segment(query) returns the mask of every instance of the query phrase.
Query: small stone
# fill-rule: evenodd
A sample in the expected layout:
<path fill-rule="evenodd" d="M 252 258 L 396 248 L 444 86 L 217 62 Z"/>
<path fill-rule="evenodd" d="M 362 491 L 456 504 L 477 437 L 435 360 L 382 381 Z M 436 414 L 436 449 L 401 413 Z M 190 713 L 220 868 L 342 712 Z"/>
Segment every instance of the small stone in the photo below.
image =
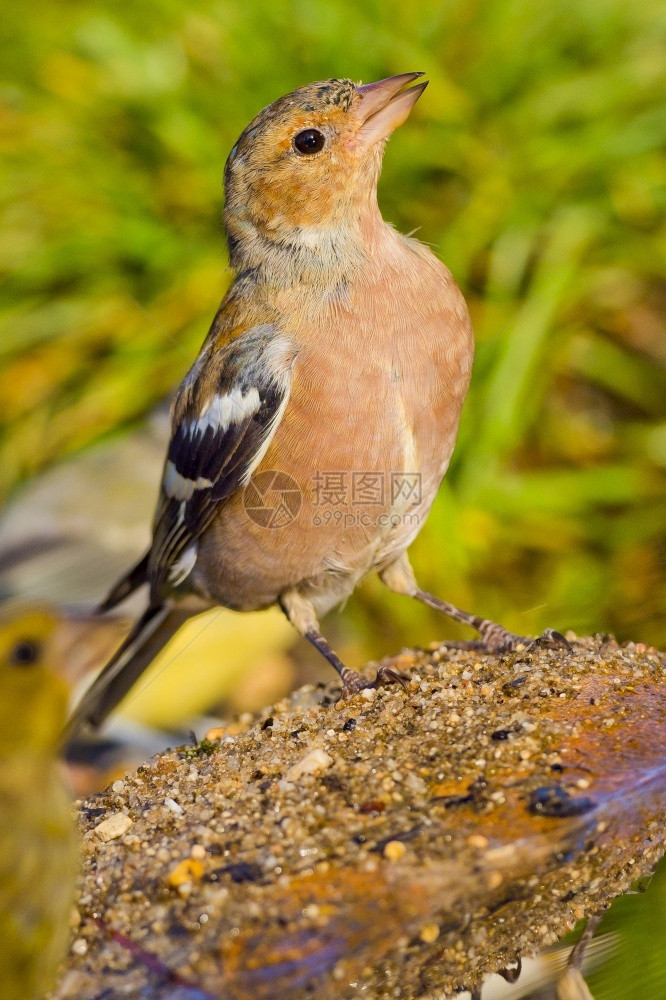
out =
<path fill-rule="evenodd" d="M 125 789 L 125 782 L 120 779 L 113 782 L 111 789 L 114 793 L 118 794 L 122 793 Z"/>
<path fill-rule="evenodd" d="M 467 843 L 472 847 L 479 849 L 484 849 L 488 847 L 489 843 L 487 838 L 479 834 L 472 834 L 467 839 Z"/>
<path fill-rule="evenodd" d="M 347 975 L 345 967 L 344 962 L 338 962 L 334 967 L 331 974 L 333 979 L 337 981 L 342 981 Z"/>
<path fill-rule="evenodd" d="M 166 797 L 164 801 L 165 806 L 170 810 L 177 815 L 182 816 L 184 815 L 184 810 L 174 799 L 170 797 Z"/>
<path fill-rule="evenodd" d="M 130 817 L 124 813 L 118 812 L 108 817 L 95 827 L 94 831 L 99 839 L 105 843 L 123 836 L 132 825 L 132 821 Z"/>
<path fill-rule="evenodd" d="M 488 874 L 487 883 L 489 889 L 493 890 L 499 887 L 503 880 L 503 876 L 501 872 L 494 870 L 496 871 L 492 871 Z"/>
<path fill-rule="evenodd" d="M 329 768 L 333 763 L 333 759 L 327 752 L 320 748 L 314 748 L 305 755 L 302 759 L 291 766 L 287 771 L 285 775 L 285 780 L 289 782 L 295 782 L 305 775 L 316 774 Z"/>
<path fill-rule="evenodd" d="M 196 844 L 192 846 L 190 853 L 191 858 L 198 861 L 203 861 L 206 857 L 206 851 L 204 847 L 200 844 Z"/>
<path fill-rule="evenodd" d="M 200 880 L 204 872 L 204 864 L 199 860 L 191 858 L 187 858 L 180 861 L 171 871 L 168 876 L 167 881 L 169 886 L 183 892 L 183 894 L 188 894 L 191 890 L 193 882 Z"/>
<path fill-rule="evenodd" d="M 440 931 L 439 926 L 434 923 L 429 923 L 422 928 L 419 935 L 421 941 L 428 944 L 433 943 L 439 937 Z"/>
<path fill-rule="evenodd" d="M 411 772 L 405 777 L 405 785 L 409 787 L 413 791 L 421 794 L 425 794 L 427 787 L 425 782 L 421 777 Z"/>
<path fill-rule="evenodd" d="M 384 857 L 390 861 L 395 862 L 401 859 L 406 854 L 406 848 L 403 842 L 396 840 L 391 840 L 384 846 Z"/>
<path fill-rule="evenodd" d="M 88 948 L 88 944 L 84 938 L 77 938 L 72 942 L 71 949 L 73 954 L 80 956 L 84 956 L 87 952 Z"/>
<path fill-rule="evenodd" d="M 360 693 L 362 698 L 369 702 L 373 702 L 375 698 L 378 691 L 374 688 L 364 688 Z"/>

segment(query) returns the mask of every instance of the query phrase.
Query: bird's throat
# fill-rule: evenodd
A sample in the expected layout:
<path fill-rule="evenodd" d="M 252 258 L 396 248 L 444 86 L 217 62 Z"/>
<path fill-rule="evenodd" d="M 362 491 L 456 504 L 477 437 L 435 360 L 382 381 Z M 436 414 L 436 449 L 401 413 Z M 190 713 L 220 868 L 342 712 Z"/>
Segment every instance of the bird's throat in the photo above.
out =
<path fill-rule="evenodd" d="M 262 227 L 241 212 L 225 212 L 225 220 L 231 264 L 237 274 L 252 274 L 256 282 L 282 289 L 296 286 L 307 287 L 321 293 L 329 292 L 349 280 L 367 261 L 371 253 L 374 233 L 378 226 L 386 227 L 376 206 L 353 218 L 339 223 L 327 223 L 295 227 Z"/>

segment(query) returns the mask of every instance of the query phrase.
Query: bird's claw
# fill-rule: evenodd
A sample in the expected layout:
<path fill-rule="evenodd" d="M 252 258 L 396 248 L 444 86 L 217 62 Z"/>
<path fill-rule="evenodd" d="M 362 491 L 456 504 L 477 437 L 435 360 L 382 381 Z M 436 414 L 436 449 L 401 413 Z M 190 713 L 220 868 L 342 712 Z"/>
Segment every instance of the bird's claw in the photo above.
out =
<path fill-rule="evenodd" d="M 528 649 L 535 646 L 543 646 L 549 648 L 563 648 L 569 653 L 573 652 L 573 647 L 563 634 L 556 630 L 551 628 L 547 628 L 537 637 L 532 640 L 527 647 Z"/>
<path fill-rule="evenodd" d="M 342 691 L 340 701 L 350 697 L 366 689 L 376 689 L 398 683 L 406 690 L 409 679 L 409 676 L 390 667 L 382 666 L 377 671 L 374 679 L 370 680 L 359 672 L 349 669 L 344 673 Z"/>
<path fill-rule="evenodd" d="M 407 689 L 410 676 L 406 674 L 389 667 L 381 666 L 378 670 L 374 680 L 369 686 L 376 688 L 387 686 L 397 683 L 401 685 L 403 689 Z"/>

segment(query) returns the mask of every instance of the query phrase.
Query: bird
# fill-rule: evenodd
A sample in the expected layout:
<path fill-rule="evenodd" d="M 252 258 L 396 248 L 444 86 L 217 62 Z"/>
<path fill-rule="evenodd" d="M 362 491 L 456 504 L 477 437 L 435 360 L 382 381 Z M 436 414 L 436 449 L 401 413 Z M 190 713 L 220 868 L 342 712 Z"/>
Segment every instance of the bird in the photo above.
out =
<path fill-rule="evenodd" d="M 364 85 L 336 78 L 306 85 L 280 98 L 260 112 L 242 133 L 226 161 L 224 222 L 233 278 L 200 352 L 177 393 L 171 414 L 171 432 L 148 552 L 110 591 L 99 610 L 105 612 L 147 583 L 147 608 L 126 640 L 81 699 L 70 725 L 98 727 L 131 687 L 158 651 L 188 617 L 216 605 L 248 612 L 278 604 L 297 631 L 323 654 L 340 676 L 344 698 L 369 686 L 406 681 L 394 671 L 380 667 L 373 681 L 343 663 L 323 636 L 318 619 L 348 598 L 362 579 L 374 571 L 391 590 L 414 598 L 479 631 L 478 646 L 495 653 L 529 640 L 422 590 L 415 579 L 406 550 L 421 529 L 449 463 L 472 370 L 474 338 L 466 303 L 448 268 L 427 247 L 384 222 L 378 205 L 377 184 L 387 139 L 407 118 L 428 84 L 411 71 Z M 567 642 L 550 628 L 541 637 L 544 642 Z"/>
<path fill-rule="evenodd" d="M 57 618 L 45 608 L 11 606 L 0 610 L 0 937 L 3 943 L 0 964 L 0 996 L 5 1000 L 40 1000 L 53 984 L 58 964 L 66 948 L 79 861 L 79 845 L 70 810 L 70 799 L 61 777 L 58 757 L 67 713 L 68 685 L 55 669 L 61 653 L 57 647 Z"/>

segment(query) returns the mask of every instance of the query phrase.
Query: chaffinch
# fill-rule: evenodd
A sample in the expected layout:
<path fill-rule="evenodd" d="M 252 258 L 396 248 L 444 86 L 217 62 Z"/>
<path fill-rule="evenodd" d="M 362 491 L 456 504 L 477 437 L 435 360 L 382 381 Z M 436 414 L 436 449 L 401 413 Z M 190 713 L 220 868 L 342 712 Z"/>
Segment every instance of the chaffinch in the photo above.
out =
<path fill-rule="evenodd" d="M 376 191 L 386 139 L 406 118 L 427 85 L 408 73 L 365 85 L 334 79 L 305 86 L 269 105 L 249 124 L 231 151 L 226 165 L 224 218 L 234 278 L 195 363 L 183 381 L 172 409 L 172 428 L 149 552 L 113 589 L 101 607 L 110 609 L 145 582 L 149 587 L 148 609 L 82 700 L 72 723 L 99 725 L 186 618 L 216 604 L 243 611 L 279 605 L 300 634 L 316 646 L 339 673 L 346 696 L 372 683 L 340 661 L 320 632 L 318 618 L 351 595 L 358 581 L 374 570 L 393 591 L 409 595 L 478 630 L 486 650 L 506 650 L 525 640 L 496 624 L 467 613 L 419 589 L 405 551 L 423 525 L 451 456 L 472 367 L 473 335 L 466 304 L 448 269 L 422 244 L 395 231 L 379 214 Z M 401 680 L 395 673 L 380 671 L 372 684 Z M 565 642 L 550 630 L 546 639 Z"/>

